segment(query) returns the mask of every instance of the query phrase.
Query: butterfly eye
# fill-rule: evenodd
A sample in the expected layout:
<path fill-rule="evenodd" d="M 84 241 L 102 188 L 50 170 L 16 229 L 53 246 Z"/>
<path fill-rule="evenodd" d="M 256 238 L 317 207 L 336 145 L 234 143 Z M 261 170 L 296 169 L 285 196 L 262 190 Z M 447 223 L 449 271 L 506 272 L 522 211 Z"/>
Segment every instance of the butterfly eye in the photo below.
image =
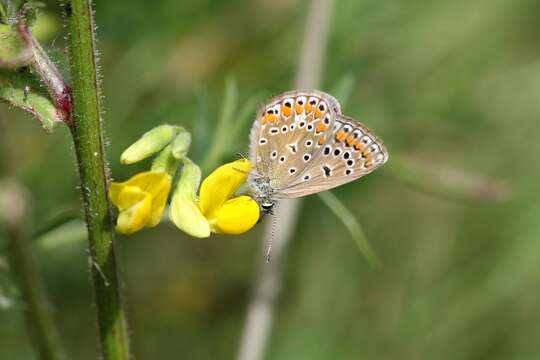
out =
<path fill-rule="evenodd" d="M 290 100 L 286 100 L 284 103 L 284 106 L 288 108 L 291 108 L 292 106 L 292 104 Z"/>
<path fill-rule="evenodd" d="M 352 129 L 350 125 L 345 125 L 343 128 L 343 130 L 345 133 L 349 133 Z"/>
<path fill-rule="evenodd" d="M 305 142 L 305 146 L 307 147 L 311 147 L 313 145 L 313 141 L 312 140 L 308 140 Z"/>
<path fill-rule="evenodd" d="M 379 147 L 375 144 L 373 144 L 369 149 L 371 153 L 374 153 L 379 151 Z"/>
<path fill-rule="evenodd" d="M 352 169 L 346 169 L 345 173 L 346 175 L 350 175 L 352 173 Z"/>
<path fill-rule="evenodd" d="M 308 132 L 309 131 L 312 131 L 314 127 L 313 124 L 309 123 L 311 124 L 308 124 L 306 128 Z"/>
<path fill-rule="evenodd" d="M 289 168 L 289 172 L 291 175 L 295 173 L 296 172 L 296 168 Z"/>
<path fill-rule="evenodd" d="M 273 113 L 274 115 L 274 109 L 269 109 L 268 108 L 267 113 L 272 115 Z"/>
<path fill-rule="evenodd" d="M 361 134 L 360 130 L 356 129 L 358 130 L 353 131 L 353 136 L 355 139 L 359 137 Z"/>
<path fill-rule="evenodd" d="M 322 102 L 321 102 L 318 107 L 318 109 L 322 112 L 324 112 L 326 108 L 325 104 Z"/>
<path fill-rule="evenodd" d="M 307 99 L 303 96 L 301 96 L 297 98 L 297 104 L 303 106 L 305 104 L 306 100 Z"/>
<path fill-rule="evenodd" d="M 277 156 L 277 151 L 273 151 L 271 154 L 272 159 L 273 158 L 276 158 Z"/>
<path fill-rule="evenodd" d="M 288 130 L 288 126 L 284 125 L 281 129 L 282 134 L 283 133 L 286 133 Z"/>
<path fill-rule="evenodd" d="M 341 153 L 341 149 L 337 148 L 334 150 L 334 156 L 339 156 Z"/>
<path fill-rule="evenodd" d="M 329 155 L 331 151 L 331 147 L 327 145 L 327 147 L 326 145 L 323 151 L 323 153 L 325 156 Z"/>
<path fill-rule="evenodd" d="M 286 158 L 285 156 L 281 156 L 279 160 L 281 163 L 285 162 Z"/>
<path fill-rule="evenodd" d="M 306 162 L 308 162 L 310 160 L 311 156 L 310 154 L 304 154 L 303 156 L 303 160 Z"/>
<path fill-rule="evenodd" d="M 268 203 L 265 202 L 261 204 L 262 209 L 266 212 L 268 212 L 273 208 L 274 204 L 269 202 L 270 203 Z"/>
<path fill-rule="evenodd" d="M 348 152 L 344 152 L 343 157 L 346 161 L 347 160 L 350 158 L 350 152 L 346 151 Z"/>
<path fill-rule="evenodd" d="M 347 161 L 347 165 L 350 167 L 354 165 L 354 160 L 351 159 Z"/>
<path fill-rule="evenodd" d="M 279 131 L 279 129 L 275 127 L 274 127 L 270 129 L 270 134 L 274 135 L 278 133 Z"/>
<path fill-rule="evenodd" d="M 259 144 L 261 145 L 264 145 L 268 143 L 266 142 L 268 142 L 266 138 L 262 138 L 259 140 Z"/>

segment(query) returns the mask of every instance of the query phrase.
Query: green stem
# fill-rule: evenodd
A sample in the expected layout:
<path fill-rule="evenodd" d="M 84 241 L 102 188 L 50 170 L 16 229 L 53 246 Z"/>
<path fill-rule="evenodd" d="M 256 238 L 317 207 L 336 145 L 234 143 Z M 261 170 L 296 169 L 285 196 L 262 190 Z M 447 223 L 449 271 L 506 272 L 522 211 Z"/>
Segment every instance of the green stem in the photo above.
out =
<path fill-rule="evenodd" d="M 58 331 L 53 321 L 50 311 L 50 307 L 46 297 L 44 289 L 31 252 L 31 241 L 25 220 L 28 216 L 28 196 L 26 191 L 17 181 L 3 178 L 0 182 L 0 227 L 4 230 L 8 240 L 9 259 L 12 272 L 19 288 L 25 305 L 24 309 L 27 330 L 31 339 L 34 344 L 40 359 L 53 360 L 63 359 L 64 355 L 60 346 Z"/>
<path fill-rule="evenodd" d="M 112 215 L 107 193 L 108 181 L 104 157 L 103 135 L 101 125 L 99 88 L 98 84 L 94 37 L 94 27 L 90 0 L 73 0 L 66 5 L 68 27 L 70 34 L 69 44 L 70 66 L 73 96 L 73 124 L 71 128 L 77 157 L 87 225 L 91 260 L 91 269 L 97 306 L 97 317 L 102 348 L 103 359 L 129 359 L 129 348 L 126 319 L 121 300 L 115 253 Z"/>
<path fill-rule="evenodd" d="M 50 311 L 50 307 L 45 295 L 44 290 L 32 260 L 30 245 L 30 240 L 19 226 L 8 229 L 7 233 L 10 240 L 10 263 L 17 280 L 18 285 L 27 307 L 25 310 L 27 328 L 39 354 L 39 358 L 49 360 L 64 359 L 63 353 L 60 346 L 58 332 L 54 324 Z"/>

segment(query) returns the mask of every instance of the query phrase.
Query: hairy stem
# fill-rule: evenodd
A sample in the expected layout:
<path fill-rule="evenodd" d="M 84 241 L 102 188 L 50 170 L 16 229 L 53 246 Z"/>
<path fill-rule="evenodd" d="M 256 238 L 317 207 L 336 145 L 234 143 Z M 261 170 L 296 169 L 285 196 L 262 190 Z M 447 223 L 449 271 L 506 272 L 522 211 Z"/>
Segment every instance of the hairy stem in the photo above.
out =
<path fill-rule="evenodd" d="M 280 226 L 275 228 L 271 222 L 266 223 L 262 245 L 266 246 L 274 236 L 271 260 L 267 265 L 264 256 L 260 256 L 260 261 L 258 277 L 252 300 L 248 308 L 243 334 L 237 360 L 259 360 L 263 359 L 270 335 L 274 310 L 274 304 L 279 295 L 282 285 L 282 270 L 288 242 L 292 239 L 300 207 L 300 199 L 280 201 L 272 220 Z M 295 88 L 300 89 L 312 89 L 319 87 L 321 69 L 323 64 L 328 34 L 331 6 L 332 0 L 311 0 L 310 8 L 308 13 L 299 65 Z"/>
<path fill-rule="evenodd" d="M 69 44 L 70 66 L 73 94 L 73 124 L 71 128 L 77 157 L 87 226 L 91 261 L 91 270 L 97 307 L 97 316 L 103 359 L 129 359 L 129 347 L 126 321 L 121 299 L 117 269 L 111 207 L 107 196 L 108 181 L 104 156 L 104 152 L 99 91 L 94 36 L 94 27 L 90 0 L 73 0 L 66 4 L 68 27 L 70 33 Z"/>

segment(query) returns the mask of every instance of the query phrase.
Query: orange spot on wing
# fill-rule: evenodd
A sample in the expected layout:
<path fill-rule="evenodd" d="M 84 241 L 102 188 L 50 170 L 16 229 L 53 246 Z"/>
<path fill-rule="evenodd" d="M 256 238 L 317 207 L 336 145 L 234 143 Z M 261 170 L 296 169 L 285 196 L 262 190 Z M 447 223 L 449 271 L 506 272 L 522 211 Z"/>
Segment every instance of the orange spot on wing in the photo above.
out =
<path fill-rule="evenodd" d="M 313 107 L 312 105 L 308 104 L 305 105 L 306 114 L 308 114 L 312 112 L 314 108 Z"/>
<path fill-rule="evenodd" d="M 302 113 L 304 109 L 301 105 L 297 104 L 295 104 L 295 111 L 297 115 L 298 113 L 298 115 Z"/>
<path fill-rule="evenodd" d="M 320 133 L 326 131 L 328 128 L 325 124 L 321 123 L 319 123 L 316 128 L 316 133 Z"/>
<path fill-rule="evenodd" d="M 335 138 L 335 139 L 339 142 L 343 141 L 346 137 L 346 133 L 341 129 L 336 133 Z"/>
<path fill-rule="evenodd" d="M 263 120 L 263 124 L 265 124 L 275 122 L 279 121 L 278 120 L 278 116 L 274 114 L 266 114 Z"/>
<path fill-rule="evenodd" d="M 362 156 L 365 158 L 367 158 L 370 153 L 369 149 L 367 149 L 362 152 Z"/>
<path fill-rule="evenodd" d="M 353 136 L 354 135 L 349 135 L 346 140 L 347 145 L 349 145 L 349 146 L 353 144 L 355 140 Z"/>
<path fill-rule="evenodd" d="M 282 109 L 282 114 L 286 117 L 290 117 L 292 114 L 292 109 L 289 107 L 283 106 Z"/>
<path fill-rule="evenodd" d="M 356 150 L 360 150 L 361 149 L 364 147 L 364 144 L 360 142 L 356 142 L 354 145 L 354 147 Z"/>
<path fill-rule="evenodd" d="M 315 118 L 321 118 L 323 116 L 324 112 L 322 112 L 318 109 L 315 109 Z"/>
<path fill-rule="evenodd" d="M 373 161 L 370 159 L 371 160 L 367 160 L 364 164 L 365 167 L 371 167 L 373 165 Z"/>
<path fill-rule="evenodd" d="M 318 141 L 318 145 L 323 145 L 325 141 L 325 137 L 323 136 L 321 137 L 320 137 Z"/>

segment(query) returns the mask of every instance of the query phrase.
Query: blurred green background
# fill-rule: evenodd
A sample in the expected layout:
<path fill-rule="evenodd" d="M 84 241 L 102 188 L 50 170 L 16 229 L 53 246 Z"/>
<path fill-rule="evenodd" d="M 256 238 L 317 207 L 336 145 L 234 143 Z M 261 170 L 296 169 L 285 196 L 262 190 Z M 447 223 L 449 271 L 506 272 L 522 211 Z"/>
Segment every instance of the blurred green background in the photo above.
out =
<path fill-rule="evenodd" d="M 353 87 L 343 112 L 363 121 L 382 138 L 390 151 L 389 163 L 368 177 L 336 189 L 335 194 L 353 211 L 385 266 L 381 271 L 371 269 L 346 230 L 317 196 L 306 197 L 285 265 L 284 291 L 278 303 L 267 359 L 539 359 L 540 353 L 540 202 L 538 157 L 540 153 L 540 31 L 538 26 L 539 2 L 535 0 L 411 0 L 407 1 L 337 0 L 333 3 L 330 37 L 322 73 L 322 90 L 330 90 L 345 78 Z M 214 123 L 219 118 L 226 77 L 235 77 L 241 103 L 254 95 L 272 96 L 293 88 L 308 2 L 297 0 L 261 0 L 135 1 L 96 1 L 96 8 L 109 161 L 114 179 L 125 179 L 149 165 L 119 166 L 119 153 L 145 131 L 164 122 L 184 125 L 194 133 L 193 159 L 201 162 L 212 146 Z M 260 254 L 262 225 L 242 237 L 189 238 L 168 223 L 130 236 L 119 236 L 118 251 L 134 351 L 138 359 L 232 359 L 236 354 Z M 75 164 L 68 129 L 60 127 L 50 135 L 25 113 L 0 105 L 0 176 L 16 176 L 32 191 L 32 230 L 40 229 L 63 211 L 81 211 Z M 98 340 L 89 278 L 86 241 L 66 231 L 64 244 L 40 242 L 34 248 L 65 346 L 72 359 L 96 359 Z M 0 359 L 34 359 L 23 321 L 23 305 L 10 296 L 14 289 L 4 265 L 0 269 Z M 45 46 L 65 71 L 65 41 L 59 4 L 49 0 L 44 11 L 51 20 Z M 224 161 L 234 159 L 237 152 L 247 153 L 248 123 L 237 139 L 232 139 Z"/>

